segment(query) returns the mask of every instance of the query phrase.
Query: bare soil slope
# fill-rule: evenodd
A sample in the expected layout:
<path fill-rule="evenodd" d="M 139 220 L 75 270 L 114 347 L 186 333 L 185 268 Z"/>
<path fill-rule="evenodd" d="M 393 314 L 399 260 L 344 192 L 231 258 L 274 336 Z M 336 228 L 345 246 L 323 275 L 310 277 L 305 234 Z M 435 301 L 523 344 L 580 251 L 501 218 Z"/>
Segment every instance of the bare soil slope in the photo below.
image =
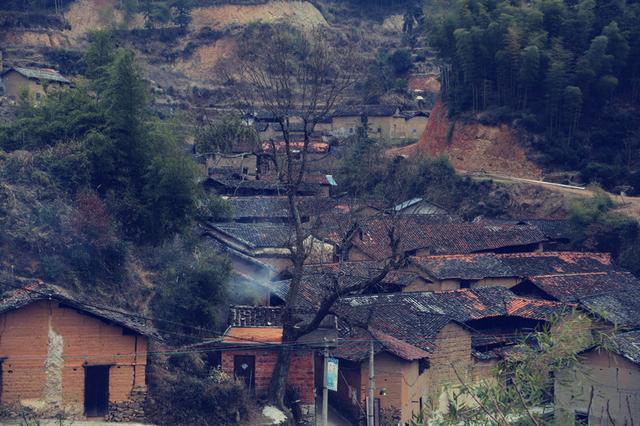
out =
<path fill-rule="evenodd" d="M 538 166 L 528 159 L 526 150 L 518 141 L 518 137 L 508 125 L 492 126 L 484 125 L 477 122 L 466 123 L 461 121 L 457 121 L 449 138 L 451 122 L 448 117 L 447 107 L 439 100 L 432 111 L 425 130 L 417 143 L 402 148 L 390 150 L 389 155 L 402 155 L 413 156 L 423 154 L 431 156 L 446 155 L 455 168 L 462 171 L 496 173 L 510 176 L 534 179 L 540 179 L 542 172 Z"/>
<path fill-rule="evenodd" d="M 284 1 L 272 1 L 264 4 L 254 5 L 225 5 L 195 8 L 192 12 L 192 21 L 189 29 L 200 29 L 204 27 L 221 30 L 237 26 L 243 26 L 253 22 L 266 22 L 271 23 L 285 20 L 290 23 L 304 28 L 308 28 L 320 25 L 328 25 L 324 17 L 316 7 L 307 1 L 298 1 L 294 2 Z"/>

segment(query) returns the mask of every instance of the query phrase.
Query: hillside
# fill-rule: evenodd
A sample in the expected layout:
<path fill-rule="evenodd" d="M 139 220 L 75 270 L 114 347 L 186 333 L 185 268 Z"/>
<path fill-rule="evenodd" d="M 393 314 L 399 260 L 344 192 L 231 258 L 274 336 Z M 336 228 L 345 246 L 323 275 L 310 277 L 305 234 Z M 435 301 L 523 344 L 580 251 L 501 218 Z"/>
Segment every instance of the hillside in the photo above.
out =
<path fill-rule="evenodd" d="M 158 96 L 157 102 L 162 106 L 219 106 L 233 100 L 224 84 L 219 67 L 235 62 L 239 36 L 252 24 L 285 22 L 306 31 L 316 27 L 324 27 L 338 35 L 349 32 L 348 39 L 373 59 L 380 48 L 386 49 L 397 47 L 403 26 L 391 25 L 382 16 L 362 14 L 355 5 L 325 0 L 319 2 L 274 0 L 249 4 L 226 4 L 219 2 L 214 5 L 194 7 L 190 12 L 191 20 L 184 30 L 172 25 L 162 24 L 146 29 L 144 15 L 137 13 L 125 20 L 118 0 L 72 0 L 60 18 L 38 21 L 28 17 L 13 25 L 5 25 L 5 30 L 0 35 L 0 45 L 7 46 L 3 50 L 5 63 L 28 65 L 49 65 L 57 67 L 67 74 L 76 74 L 79 70 L 73 67 L 88 42 L 87 36 L 91 31 L 113 29 L 120 44 L 134 48 Z M 397 20 L 402 21 L 402 15 L 391 15 Z"/>
<path fill-rule="evenodd" d="M 397 149 L 389 150 L 388 155 L 403 155 L 410 156 L 421 155 L 436 156 L 443 155 L 447 157 L 455 168 L 461 171 L 495 173 L 518 177 L 533 179 L 539 179 L 542 175 L 541 168 L 528 158 L 528 154 L 519 137 L 512 127 L 506 124 L 495 126 L 486 125 L 474 120 L 450 120 L 447 108 L 442 101 L 438 101 L 431 112 L 426 128 L 417 143 Z"/>

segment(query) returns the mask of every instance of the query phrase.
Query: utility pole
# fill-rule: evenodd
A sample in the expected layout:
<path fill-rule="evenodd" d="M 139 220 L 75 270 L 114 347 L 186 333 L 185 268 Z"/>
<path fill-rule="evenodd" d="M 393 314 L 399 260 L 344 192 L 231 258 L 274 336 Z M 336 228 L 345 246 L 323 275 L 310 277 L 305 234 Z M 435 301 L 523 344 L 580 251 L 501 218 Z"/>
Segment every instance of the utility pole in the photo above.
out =
<path fill-rule="evenodd" d="M 324 338 L 323 361 L 323 381 L 322 404 L 322 426 L 327 426 L 328 422 L 328 367 L 329 347 L 328 342 L 326 338 Z"/>
<path fill-rule="evenodd" d="M 367 426 L 375 426 L 374 423 L 375 419 L 374 414 L 375 403 L 374 402 L 375 387 L 374 364 L 374 344 L 372 339 L 370 343 L 369 364 L 369 377 L 368 390 L 369 392 L 368 401 Z"/>

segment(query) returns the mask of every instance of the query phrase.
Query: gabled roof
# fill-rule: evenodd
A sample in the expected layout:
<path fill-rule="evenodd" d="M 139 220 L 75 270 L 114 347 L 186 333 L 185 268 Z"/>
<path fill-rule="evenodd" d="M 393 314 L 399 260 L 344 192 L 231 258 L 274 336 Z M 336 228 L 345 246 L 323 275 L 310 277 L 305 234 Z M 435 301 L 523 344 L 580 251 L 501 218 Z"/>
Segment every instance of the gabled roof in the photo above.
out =
<path fill-rule="evenodd" d="M 65 305 L 92 315 L 104 321 L 113 323 L 142 335 L 155 338 L 159 337 L 157 331 L 150 321 L 136 314 L 119 309 L 94 304 L 82 297 L 58 286 L 35 280 L 28 283 L 24 283 L 21 287 L 4 292 L 0 297 L 0 314 L 18 309 L 40 300 L 56 300 Z"/>
<path fill-rule="evenodd" d="M 346 287 L 362 284 L 379 276 L 383 267 L 379 262 L 362 261 L 360 262 L 347 262 L 305 265 L 302 280 L 300 284 L 300 304 L 302 309 L 313 309 L 320 305 L 324 298 Z M 408 285 L 418 278 L 418 274 L 411 271 L 393 270 L 388 272 L 381 282 L 375 285 L 373 290 L 378 292 L 393 291 Z M 272 290 L 274 294 L 279 296 L 288 292 L 288 280 L 277 281 L 279 287 Z M 286 272 L 281 274 L 284 278 L 288 278 Z"/>
<path fill-rule="evenodd" d="M 467 289 L 438 292 L 414 292 L 360 296 L 344 299 L 344 303 L 354 308 L 371 305 L 382 304 L 401 306 L 420 312 L 443 315 L 460 322 L 465 322 L 487 318 L 504 317 L 510 316 L 536 320 L 545 320 L 548 316 L 565 309 L 570 305 L 564 303 L 526 298 L 518 296 L 503 287 L 489 287 L 487 288 Z"/>
<path fill-rule="evenodd" d="M 400 239 L 399 246 L 400 251 L 407 252 L 418 250 L 426 250 L 433 254 L 462 254 L 528 246 L 547 241 L 547 237 L 536 227 L 524 225 L 489 225 L 478 223 L 437 223 L 432 222 L 434 215 L 408 215 L 399 217 L 373 218 L 360 223 L 361 237 L 352 239 L 352 244 L 373 259 L 381 260 L 390 257 L 389 230 L 394 228 L 396 237 Z"/>
<path fill-rule="evenodd" d="M 209 223 L 211 230 L 216 231 L 221 235 L 232 239 L 251 250 L 266 248 L 288 248 L 291 242 L 292 228 L 289 224 L 279 223 L 250 223 L 228 222 L 219 222 L 217 223 Z M 217 239 L 217 235 L 211 234 Z"/>
<path fill-rule="evenodd" d="M 35 80 L 46 81 L 53 81 L 66 84 L 71 84 L 71 81 L 64 77 L 57 71 L 53 69 L 47 68 L 32 68 L 20 67 L 14 66 L 2 72 L 0 75 L 1 76 L 5 75 L 11 71 L 15 71 L 26 78 Z"/>
<path fill-rule="evenodd" d="M 430 276 L 436 279 L 452 279 L 475 280 L 486 278 L 503 278 L 512 277 L 522 278 L 544 274 L 565 274 L 589 272 L 604 272 L 612 269 L 611 260 L 609 254 L 599 253 L 571 252 L 528 252 L 524 253 L 507 253 L 503 254 L 481 253 L 454 255 L 426 256 L 415 256 L 410 259 L 411 263 Z"/>
<path fill-rule="evenodd" d="M 368 105 L 366 106 L 347 106 L 339 109 L 333 113 L 333 117 L 359 117 L 365 114 L 371 117 L 381 116 L 382 117 L 391 116 L 395 115 L 398 110 L 398 107 L 391 105 Z"/>
<path fill-rule="evenodd" d="M 619 327 L 626 329 L 640 327 L 640 285 L 636 287 L 620 291 L 608 292 L 582 298 L 577 302 L 582 308 L 595 315 Z"/>
<path fill-rule="evenodd" d="M 628 272 L 610 271 L 604 272 L 595 272 L 564 274 L 543 275 L 530 277 L 529 281 L 538 288 L 548 295 L 557 300 L 568 302 L 574 302 L 588 297 L 606 293 L 613 293 L 621 291 L 630 291 L 640 288 L 640 283 L 637 278 Z"/>
<path fill-rule="evenodd" d="M 638 365 L 640 365 L 640 330 L 617 334 L 613 339 L 612 349 L 621 356 Z"/>

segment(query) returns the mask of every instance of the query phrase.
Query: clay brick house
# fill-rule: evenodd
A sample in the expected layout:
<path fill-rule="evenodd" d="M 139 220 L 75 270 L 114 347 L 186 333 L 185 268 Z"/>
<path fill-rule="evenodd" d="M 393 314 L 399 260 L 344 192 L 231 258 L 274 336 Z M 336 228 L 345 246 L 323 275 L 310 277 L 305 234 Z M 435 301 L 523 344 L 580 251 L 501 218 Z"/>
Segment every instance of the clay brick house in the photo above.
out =
<path fill-rule="evenodd" d="M 275 307 L 232 306 L 230 310 L 229 325 L 221 341 L 215 345 L 221 348 L 221 369 L 231 376 L 243 381 L 258 396 L 264 396 L 268 389 L 269 383 L 277 360 L 278 346 L 282 341 L 281 308 Z M 296 389 L 299 399 L 299 403 L 303 416 L 312 418 L 315 414 L 315 352 L 324 337 L 335 339 L 335 319 L 327 318 L 318 330 L 303 337 L 298 341 L 290 361 L 288 380 L 288 385 Z M 248 349 L 242 349 L 243 344 Z"/>
<path fill-rule="evenodd" d="M 439 292 L 426 292 L 383 294 L 342 298 L 335 310 L 339 323 L 339 345 L 333 354 L 341 360 L 338 390 L 332 402 L 356 419 L 363 414 L 368 380 L 368 348 L 362 342 L 375 341 L 376 393 L 381 409 L 397 409 L 401 422 L 409 421 L 412 415 L 428 404 L 435 409 L 445 410 L 447 398 L 450 392 L 461 385 L 460 380 L 470 383 L 477 380 L 493 378 L 492 368 L 497 362 L 502 350 L 515 344 L 515 331 L 519 329 L 533 329 L 543 325 L 549 316 L 567 309 L 567 304 L 520 297 L 501 287 Z"/>
<path fill-rule="evenodd" d="M 18 99 L 24 90 L 38 98 L 45 96 L 49 90 L 56 89 L 70 85 L 71 81 L 62 76 L 59 72 L 53 69 L 45 68 L 30 68 L 14 66 L 0 72 L 0 94 L 14 99 Z"/>
<path fill-rule="evenodd" d="M 1 374 L 1 403 L 10 407 L 28 407 L 43 415 L 53 415 L 62 411 L 73 417 L 103 417 L 130 420 L 144 418 L 143 405 L 146 392 L 146 377 L 145 373 L 149 338 L 156 337 L 155 331 L 145 322 L 119 310 L 95 307 L 60 287 L 37 282 L 33 282 L 4 293 L 0 301 L 0 321 L 3 330 L 0 344 Z"/>
<path fill-rule="evenodd" d="M 590 348 L 584 351 L 576 364 L 559 372 L 555 379 L 555 399 L 556 425 L 575 424 L 632 425 L 640 418 L 640 330 L 617 334 L 607 348 Z"/>

